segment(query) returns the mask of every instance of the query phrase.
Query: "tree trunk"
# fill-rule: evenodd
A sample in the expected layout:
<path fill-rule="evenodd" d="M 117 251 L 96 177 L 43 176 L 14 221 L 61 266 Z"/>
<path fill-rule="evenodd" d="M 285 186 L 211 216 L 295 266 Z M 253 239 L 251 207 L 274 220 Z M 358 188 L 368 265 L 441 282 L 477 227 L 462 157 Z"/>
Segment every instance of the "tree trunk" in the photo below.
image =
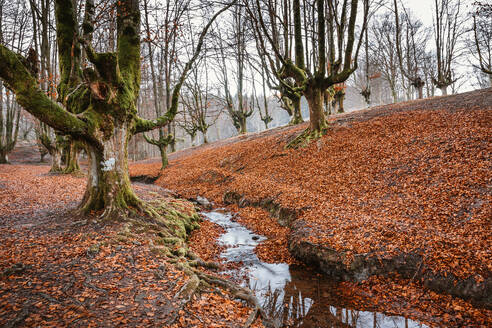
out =
<path fill-rule="evenodd" d="M 69 150 L 68 154 L 66 156 L 66 167 L 64 171 L 64 173 L 75 173 L 80 171 L 79 161 L 78 160 L 79 154 L 79 150 L 74 141 L 70 142 Z"/>
<path fill-rule="evenodd" d="M 50 172 L 54 173 L 58 173 L 63 171 L 62 164 L 62 158 L 61 149 L 55 146 L 51 151 L 50 153 L 51 159 L 51 167 Z"/>
<path fill-rule="evenodd" d="M 447 94 L 447 86 L 442 87 L 438 88 L 441 90 L 441 94 L 444 96 L 448 95 Z"/>
<path fill-rule="evenodd" d="M 332 109 L 333 109 L 333 113 L 337 113 L 339 105 L 339 103 L 336 99 L 331 103 L 333 104 Z"/>
<path fill-rule="evenodd" d="M 296 100 L 292 101 L 293 113 L 292 117 L 289 123 L 289 125 L 294 125 L 302 123 L 303 121 L 301 110 L 301 98 L 297 98 Z"/>
<path fill-rule="evenodd" d="M 100 217 L 109 218 L 117 218 L 128 213 L 132 208 L 142 208 L 142 203 L 133 192 L 128 174 L 127 151 L 127 147 L 129 138 L 128 127 L 124 124 L 114 128 L 114 132 L 112 136 L 105 140 L 99 140 L 98 145 L 87 143 L 87 150 L 89 161 L 88 181 L 85 193 L 79 209 L 84 214 L 94 211 L 105 210 Z"/>
<path fill-rule="evenodd" d="M 8 158 L 7 152 L 4 149 L 0 149 L 0 164 L 7 164 L 9 163 Z"/>
<path fill-rule="evenodd" d="M 246 121 L 246 117 L 243 115 L 241 115 L 238 121 L 240 129 L 238 130 L 239 134 L 245 134 L 247 131 Z"/>
<path fill-rule="evenodd" d="M 306 97 L 308 104 L 310 115 L 310 128 L 311 132 L 320 133 L 326 128 L 326 119 L 323 108 L 323 91 L 319 88 L 313 87 L 306 93 Z"/>
<path fill-rule="evenodd" d="M 206 132 L 202 133 L 203 135 L 203 142 L 204 144 L 208 144 L 208 140 L 206 134 Z"/>
<path fill-rule="evenodd" d="M 340 113 L 344 113 L 344 102 L 345 94 L 342 94 L 336 98 L 339 98 L 337 99 L 338 103 L 338 108 L 337 112 Z"/>
<path fill-rule="evenodd" d="M 398 101 L 398 95 L 396 90 L 393 86 L 391 89 L 393 99 L 393 103 L 397 103 Z"/>
<path fill-rule="evenodd" d="M 325 112 L 327 116 L 331 115 L 332 109 L 332 103 L 330 94 L 327 88 L 324 93 L 324 104 Z"/>
<path fill-rule="evenodd" d="M 417 87 L 418 97 L 418 99 L 423 99 L 423 87 Z"/>
<path fill-rule="evenodd" d="M 167 145 L 160 145 L 159 148 L 161 156 L 161 162 L 162 164 L 161 169 L 165 169 L 167 167 L 168 163 L 167 149 Z"/>

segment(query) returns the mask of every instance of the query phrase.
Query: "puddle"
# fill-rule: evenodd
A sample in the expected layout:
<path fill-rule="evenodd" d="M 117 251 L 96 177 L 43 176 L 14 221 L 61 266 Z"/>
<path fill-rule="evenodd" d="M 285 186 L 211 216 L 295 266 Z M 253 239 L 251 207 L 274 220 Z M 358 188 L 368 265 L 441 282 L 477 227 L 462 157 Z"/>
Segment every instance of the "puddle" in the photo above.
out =
<path fill-rule="evenodd" d="M 283 263 L 273 264 L 262 262 L 254 252 L 255 247 L 266 238 L 254 233 L 232 219 L 232 215 L 218 211 L 202 212 L 206 219 L 221 226 L 225 231 L 219 238 L 218 243 L 226 247 L 220 256 L 229 262 L 243 262 L 236 272 L 224 272 L 232 275 L 242 277 L 241 283 L 252 289 L 267 312 L 275 321 L 276 327 L 321 327 L 384 328 L 423 328 L 428 326 L 400 316 L 392 316 L 381 313 L 348 309 L 338 306 L 337 297 L 331 292 L 335 284 L 327 279 L 322 279 L 316 274 L 305 269 Z"/>

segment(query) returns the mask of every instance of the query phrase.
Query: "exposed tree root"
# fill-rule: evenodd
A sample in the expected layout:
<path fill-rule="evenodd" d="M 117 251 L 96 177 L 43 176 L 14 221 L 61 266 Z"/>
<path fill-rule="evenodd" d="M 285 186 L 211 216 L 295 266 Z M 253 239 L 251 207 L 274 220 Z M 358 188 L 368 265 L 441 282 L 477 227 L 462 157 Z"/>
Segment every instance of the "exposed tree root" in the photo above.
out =
<path fill-rule="evenodd" d="M 227 290 L 231 292 L 233 296 L 244 301 L 253 308 L 253 312 L 249 317 L 244 327 L 250 327 L 255 321 L 259 316 L 262 320 L 263 324 L 267 327 L 274 327 L 273 323 L 259 303 L 258 299 L 255 297 L 253 292 L 248 288 L 242 287 L 225 279 L 200 271 L 194 268 L 192 268 L 193 273 L 208 284 L 218 286 Z"/>
<path fill-rule="evenodd" d="M 322 129 L 318 131 L 319 130 L 314 130 L 314 131 L 309 128 L 308 128 L 295 138 L 286 145 L 286 148 L 291 148 L 295 149 L 304 147 L 308 145 L 311 141 L 316 140 L 320 138 L 327 133 L 327 131 L 328 127 L 326 127 Z"/>
<path fill-rule="evenodd" d="M 179 306 L 167 324 L 170 325 L 174 323 L 178 316 L 179 311 L 183 309 L 193 298 L 193 296 L 205 288 L 209 288 L 213 286 L 217 286 L 231 292 L 234 297 L 244 301 L 253 308 L 253 311 L 248 318 L 244 326 L 246 328 L 251 326 L 257 319 L 259 316 L 266 327 L 275 327 L 271 320 L 261 306 L 258 300 L 250 289 L 242 287 L 225 279 L 203 272 L 193 267 L 191 267 L 189 262 L 180 262 L 176 266 L 190 276 L 190 278 L 187 283 L 183 286 L 175 296 L 175 299 L 179 300 Z M 210 264 L 202 261 L 208 268 Z"/>
<path fill-rule="evenodd" d="M 105 221 L 114 219 L 125 222 L 115 241 L 123 240 L 135 234 L 146 234 L 149 239 L 149 244 L 153 253 L 159 256 L 164 256 L 167 261 L 186 273 L 190 278 L 175 296 L 177 307 L 165 325 L 171 325 L 178 319 L 180 310 L 184 309 L 189 302 L 193 300 L 195 295 L 204 290 L 213 290 L 215 286 L 229 291 L 234 297 L 245 301 L 254 310 L 247 320 L 245 327 L 250 327 L 259 316 L 266 327 L 274 327 L 272 323 L 251 290 L 240 286 L 222 278 L 200 271 L 199 268 L 214 269 L 220 268 L 219 263 L 204 261 L 189 249 L 186 243 L 187 234 L 199 226 L 198 222 L 200 218 L 193 208 L 174 200 L 170 201 L 163 198 L 157 198 L 149 202 L 143 201 L 136 197 L 126 203 L 132 207 L 122 208 L 113 203 L 106 207 L 100 217 Z"/>
<path fill-rule="evenodd" d="M 305 121 L 299 116 L 293 115 L 291 119 L 288 124 L 290 126 L 291 126 L 303 123 Z"/>

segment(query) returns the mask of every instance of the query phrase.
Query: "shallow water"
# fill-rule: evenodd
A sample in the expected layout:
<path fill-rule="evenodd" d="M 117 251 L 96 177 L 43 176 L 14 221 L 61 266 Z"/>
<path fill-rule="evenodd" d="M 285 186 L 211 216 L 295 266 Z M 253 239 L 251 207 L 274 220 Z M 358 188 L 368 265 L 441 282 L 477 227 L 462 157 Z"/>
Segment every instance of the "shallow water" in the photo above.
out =
<path fill-rule="evenodd" d="M 242 262 L 241 268 L 234 272 L 225 272 L 241 278 L 241 283 L 252 289 L 269 315 L 274 319 L 277 327 L 342 327 L 365 328 L 410 328 L 427 326 L 403 317 L 386 315 L 382 313 L 343 308 L 332 291 L 335 283 L 327 279 L 323 279 L 318 275 L 305 269 L 283 263 L 273 264 L 262 262 L 254 252 L 255 247 L 266 238 L 254 233 L 232 219 L 232 215 L 226 212 L 213 211 L 202 213 L 206 219 L 221 226 L 225 231 L 219 238 L 218 242 L 225 247 L 221 255 L 228 262 Z"/>

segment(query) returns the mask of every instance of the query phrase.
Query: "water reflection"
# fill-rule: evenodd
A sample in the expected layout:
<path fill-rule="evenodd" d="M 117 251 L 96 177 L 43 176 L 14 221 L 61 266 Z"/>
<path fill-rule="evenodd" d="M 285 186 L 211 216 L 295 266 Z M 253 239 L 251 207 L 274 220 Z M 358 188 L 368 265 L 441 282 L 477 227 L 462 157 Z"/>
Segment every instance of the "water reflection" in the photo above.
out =
<path fill-rule="evenodd" d="M 226 247 L 221 256 L 231 262 L 242 262 L 243 264 L 238 272 L 231 272 L 237 276 L 245 277 L 242 282 L 253 290 L 270 317 L 274 319 L 277 327 L 330 327 L 337 328 L 341 327 L 364 328 L 406 328 L 427 327 L 427 326 L 400 316 L 389 316 L 381 313 L 348 309 L 337 305 L 342 301 L 333 293 L 334 283 L 302 268 L 288 265 L 284 263 L 272 264 L 261 262 L 254 252 L 254 248 L 266 237 L 257 235 L 236 222 L 232 221 L 232 217 L 229 213 L 213 212 L 202 213 L 209 220 L 222 226 L 226 232 L 219 237 L 219 243 Z"/>

